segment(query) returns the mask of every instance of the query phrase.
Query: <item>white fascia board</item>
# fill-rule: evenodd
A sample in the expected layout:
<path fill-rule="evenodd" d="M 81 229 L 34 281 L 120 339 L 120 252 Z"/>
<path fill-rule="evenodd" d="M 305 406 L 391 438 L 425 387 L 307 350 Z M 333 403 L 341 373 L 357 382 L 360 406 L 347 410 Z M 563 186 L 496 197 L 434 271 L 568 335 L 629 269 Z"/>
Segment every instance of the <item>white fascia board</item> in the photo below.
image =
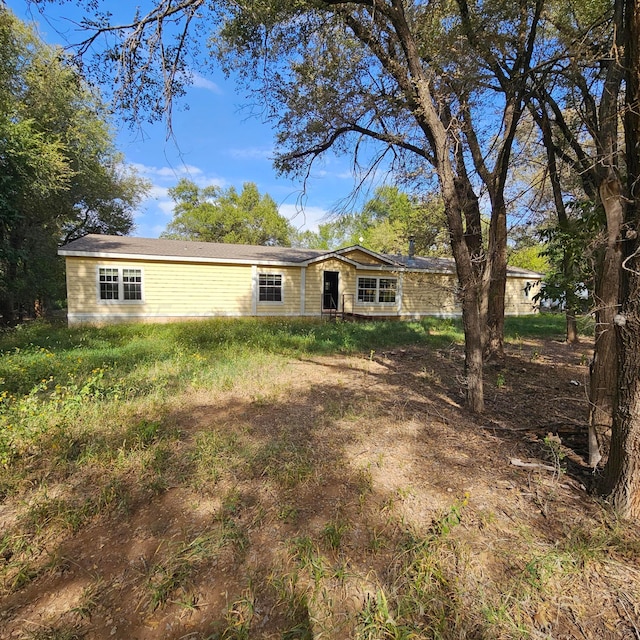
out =
<path fill-rule="evenodd" d="M 260 260 L 204 257 L 190 257 L 158 255 L 132 254 L 104 252 L 94 252 L 72 251 L 60 249 L 58 255 L 66 257 L 95 258 L 107 260 L 111 259 L 124 260 L 193 263 L 223 264 L 238 265 L 253 265 L 287 267 L 297 267 L 304 266 L 306 262 L 291 262 L 272 260 Z"/>

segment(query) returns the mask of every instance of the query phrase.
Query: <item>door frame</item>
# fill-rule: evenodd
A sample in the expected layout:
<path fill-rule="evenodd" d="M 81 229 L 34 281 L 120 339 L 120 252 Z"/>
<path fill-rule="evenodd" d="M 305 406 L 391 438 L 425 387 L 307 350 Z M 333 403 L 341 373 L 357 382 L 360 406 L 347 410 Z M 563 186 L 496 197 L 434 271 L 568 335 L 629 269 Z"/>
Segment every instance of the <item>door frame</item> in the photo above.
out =
<path fill-rule="evenodd" d="M 325 270 L 323 273 L 322 296 L 322 311 L 337 310 L 339 306 L 339 301 L 340 271 L 333 271 Z M 328 295 L 332 296 L 335 306 L 331 306 L 326 304 L 327 297 Z"/>

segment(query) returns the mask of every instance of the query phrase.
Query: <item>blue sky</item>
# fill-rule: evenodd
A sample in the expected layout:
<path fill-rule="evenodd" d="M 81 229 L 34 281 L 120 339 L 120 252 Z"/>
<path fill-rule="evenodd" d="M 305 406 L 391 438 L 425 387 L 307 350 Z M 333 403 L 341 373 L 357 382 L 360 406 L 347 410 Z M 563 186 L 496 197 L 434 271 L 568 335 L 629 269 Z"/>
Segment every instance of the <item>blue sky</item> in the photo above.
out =
<path fill-rule="evenodd" d="M 270 125 L 248 115 L 234 81 L 226 79 L 222 72 L 194 72 L 194 83 L 176 105 L 173 114 L 173 137 L 167 141 L 167 129 L 163 123 L 145 125 L 141 131 L 132 131 L 116 119 L 116 144 L 125 157 L 153 186 L 149 195 L 136 214 L 134 235 L 144 237 L 158 237 L 172 217 L 172 202 L 166 191 L 183 176 L 202 186 L 213 185 L 241 188 L 244 182 L 255 182 L 261 193 L 268 193 L 276 202 L 282 215 L 288 218 L 297 229 L 315 229 L 350 193 L 354 184 L 349 158 L 328 157 L 316 166 L 303 194 L 303 183 L 277 176 L 272 166 L 274 135 Z M 66 37 L 73 42 L 81 40 L 64 18 L 78 14 L 74 4 L 47 5 L 45 22 L 34 10 L 28 11 L 25 0 L 8 0 L 7 5 L 20 19 L 37 23 L 40 36 L 48 43 L 66 45 L 65 36 L 58 35 L 57 31 L 70 33 Z M 122 9 L 123 4 L 113 0 L 114 8 Z"/>

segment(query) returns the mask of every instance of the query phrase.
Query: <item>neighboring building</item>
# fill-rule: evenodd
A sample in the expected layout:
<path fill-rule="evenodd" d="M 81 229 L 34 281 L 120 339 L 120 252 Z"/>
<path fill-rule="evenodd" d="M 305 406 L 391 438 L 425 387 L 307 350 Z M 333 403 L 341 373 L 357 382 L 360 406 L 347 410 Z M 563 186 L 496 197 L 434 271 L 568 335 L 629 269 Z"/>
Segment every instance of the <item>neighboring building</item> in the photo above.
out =
<path fill-rule="evenodd" d="M 324 314 L 341 314 L 363 317 L 413 319 L 423 316 L 455 316 L 461 314 L 456 294 L 457 280 L 453 260 L 379 254 L 359 246 L 330 251 L 276 247 L 239 245 L 100 235 L 89 235 L 65 245 L 58 253 L 66 258 L 66 269 L 69 324 L 132 321 L 160 322 L 210 317 L 279 316 L 319 317 Z M 510 267 L 507 282 L 506 313 L 512 315 L 529 314 L 535 311 L 533 297 L 538 289 L 541 274 Z"/>

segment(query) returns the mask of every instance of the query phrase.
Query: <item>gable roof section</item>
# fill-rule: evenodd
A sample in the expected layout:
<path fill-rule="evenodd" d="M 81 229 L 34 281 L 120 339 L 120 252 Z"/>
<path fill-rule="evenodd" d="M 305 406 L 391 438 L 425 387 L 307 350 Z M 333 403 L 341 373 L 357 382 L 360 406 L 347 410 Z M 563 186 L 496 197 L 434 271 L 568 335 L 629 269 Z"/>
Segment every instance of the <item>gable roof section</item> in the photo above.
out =
<path fill-rule="evenodd" d="M 359 245 L 354 245 L 340 249 L 337 252 L 349 258 L 349 254 L 358 253 L 362 253 L 373 259 L 376 263 L 380 263 L 392 266 L 398 266 L 398 262 L 391 256 L 375 252 Z M 370 264 L 368 263 L 359 263 L 362 264 Z M 353 257 L 352 260 L 356 261 Z"/>
<path fill-rule="evenodd" d="M 332 258 L 334 258 L 353 265 L 357 267 L 373 267 L 377 266 L 394 267 L 399 267 L 398 263 L 389 256 L 377 253 L 358 245 L 355 245 L 328 252 L 324 251 L 319 255 L 308 260 L 307 264 L 323 261 Z M 374 263 L 365 263 L 359 262 L 348 254 L 359 252 L 369 256 L 377 262 Z"/>
<path fill-rule="evenodd" d="M 394 269 L 449 274 L 455 273 L 455 262 L 449 258 L 413 257 L 398 255 L 380 254 L 358 245 L 348 247 L 333 251 L 283 247 L 217 243 L 90 234 L 63 246 L 57 253 L 62 256 L 113 259 L 146 260 L 182 262 L 204 262 L 230 264 L 246 264 L 284 266 L 304 266 L 334 258 L 359 268 Z M 514 267 L 508 267 L 508 275 L 512 277 L 539 279 L 542 274 Z M 381 264 L 359 263 L 347 254 L 357 251 L 364 253 Z"/>

